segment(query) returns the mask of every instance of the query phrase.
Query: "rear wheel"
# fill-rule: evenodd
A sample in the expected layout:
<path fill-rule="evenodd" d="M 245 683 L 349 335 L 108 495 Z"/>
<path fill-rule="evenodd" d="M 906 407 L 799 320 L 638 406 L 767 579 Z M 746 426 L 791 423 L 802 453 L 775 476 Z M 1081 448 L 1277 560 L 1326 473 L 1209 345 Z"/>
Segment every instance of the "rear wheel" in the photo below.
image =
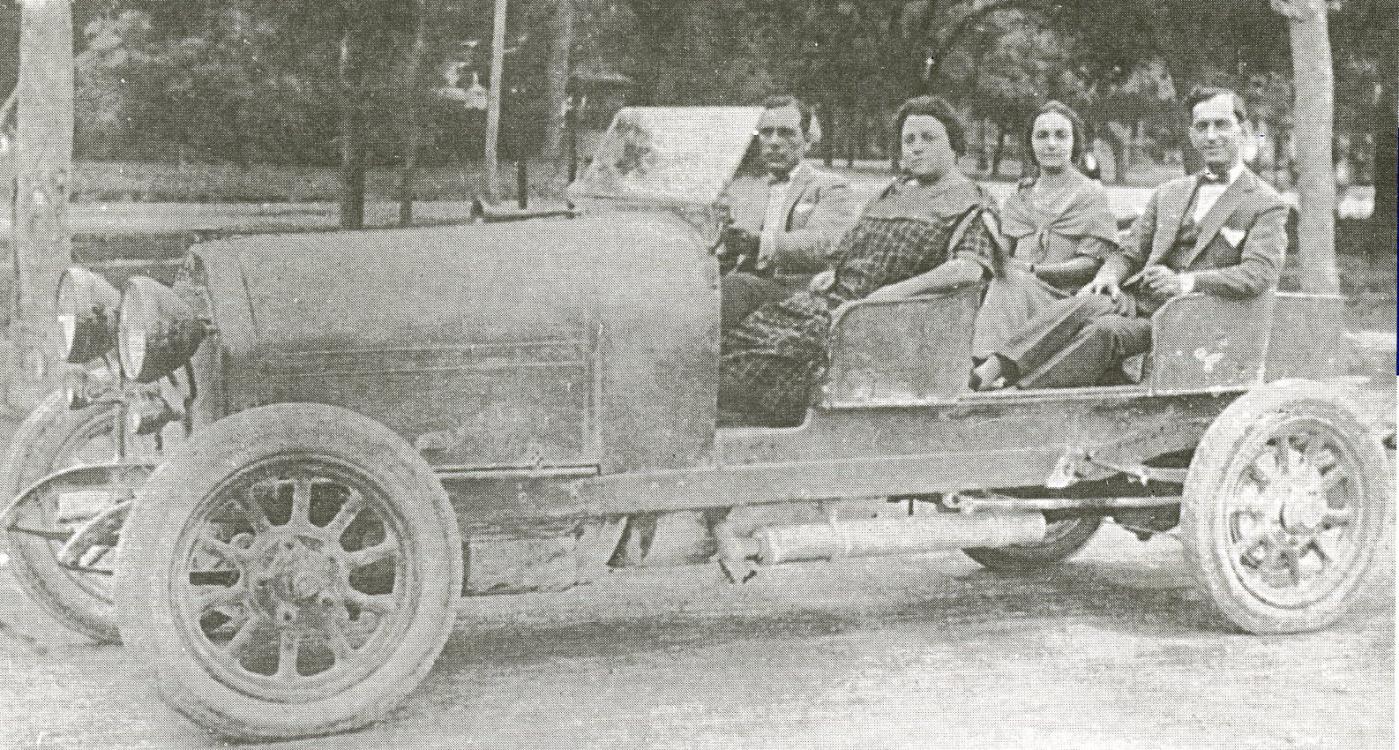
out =
<path fill-rule="evenodd" d="M 1180 525 L 1186 558 L 1209 602 L 1222 617 L 1245 631 L 1262 634 L 1308 631 L 1326 627 L 1341 617 L 1369 572 L 1384 535 L 1391 508 L 1391 470 L 1380 444 L 1366 429 L 1349 403 L 1315 383 L 1302 383 L 1250 394 L 1226 409 L 1205 434 L 1195 454 L 1185 488 Z"/>
<path fill-rule="evenodd" d="M 1066 559 L 1081 550 L 1094 536 L 1102 523 L 1102 517 L 1093 516 L 1047 522 L 1045 537 L 1041 542 L 994 548 L 967 548 L 962 551 L 970 558 L 989 569 L 1010 572 L 1030 572 Z"/>
<path fill-rule="evenodd" d="M 83 561 L 88 571 L 78 571 L 58 565 L 58 553 L 65 539 L 98 514 L 130 495 L 126 488 L 77 492 L 51 492 L 22 507 L 4 532 L 15 578 L 34 601 L 66 627 L 104 643 L 120 640 L 113 613 L 111 579 L 113 557 L 107 548 L 96 549 Z M 0 475 L 0 496 L 6 506 L 20 492 L 56 470 L 117 460 L 115 428 L 116 404 L 99 404 L 72 410 L 64 392 L 54 392 L 47 397 L 17 429 Z M 132 438 L 127 445 L 128 457 L 152 457 L 159 454 L 150 438 Z"/>
<path fill-rule="evenodd" d="M 401 438 L 378 423 L 344 409 L 320 405 L 286 404 L 249 410 L 215 423 L 156 472 L 140 492 L 120 540 L 116 583 L 123 638 L 138 660 L 150 669 L 164 698 L 175 709 L 216 734 L 239 739 L 283 739 L 344 731 L 370 723 L 389 711 L 423 679 L 451 633 L 462 576 L 461 546 L 454 510 L 432 470 Z"/>

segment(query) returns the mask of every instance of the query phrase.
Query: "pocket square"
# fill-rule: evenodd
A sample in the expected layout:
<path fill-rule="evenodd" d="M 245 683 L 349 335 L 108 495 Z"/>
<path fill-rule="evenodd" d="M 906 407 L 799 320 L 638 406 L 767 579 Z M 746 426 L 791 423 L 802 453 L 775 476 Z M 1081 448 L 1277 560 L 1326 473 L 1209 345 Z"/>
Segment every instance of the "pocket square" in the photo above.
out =
<path fill-rule="evenodd" d="M 1246 231 L 1227 227 L 1222 227 L 1219 232 L 1231 246 L 1236 247 L 1242 242 L 1246 234 Z"/>

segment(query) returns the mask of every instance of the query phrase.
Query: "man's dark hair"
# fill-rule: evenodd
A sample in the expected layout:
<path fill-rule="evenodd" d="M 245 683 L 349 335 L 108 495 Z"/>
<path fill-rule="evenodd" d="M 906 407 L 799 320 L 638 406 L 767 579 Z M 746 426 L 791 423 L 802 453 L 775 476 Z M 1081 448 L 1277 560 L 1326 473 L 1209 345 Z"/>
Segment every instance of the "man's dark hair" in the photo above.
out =
<path fill-rule="evenodd" d="M 901 149 L 901 134 L 904 123 L 911 115 L 934 116 L 943 126 L 946 132 L 949 144 L 955 154 L 959 156 L 965 154 L 965 128 L 955 109 L 945 100 L 937 96 L 924 95 L 908 99 L 897 111 L 894 122 L 894 130 L 896 149 Z"/>
<path fill-rule="evenodd" d="M 1185 101 L 1187 113 L 1193 118 L 1193 108 L 1202 102 L 1221 95 L 1226 95 L 1230 97 L 1232 105 L 1233 113 L 1240 124 L 1247 123 L 1247 112 L 1244 100 L 1237 92 L 1230 88 L 1213 86 L 1200 86 L 1193 89 L 1187 97 Z"/>
<path fill-rule="evenodd" d="M 1022 134 L 1022 148 L 1028 162 L 1038 167 L 1032 145 L 1035 123 L 1041 115 L 1052 112 L 1062 116 L 1070 122 L 1072 134 L 1071 163 L 1078 165 L 1087 146 L 1086 128 L 1080 116 L 1069 106 L 1056 100 L 1050 100 L 1041 106 L 1030 118 Z"/>
<path fill-rule="evenodd" d="M 774 95 L 765 99 L 762 105 L 765 109 L 780 109 L 791 106 L 797 109 L 800 119 L 800 125 L 804 136 L 809 135 L 810 127 L 813 117 L 813 111 L 811 107 L 793 95 Z"/>

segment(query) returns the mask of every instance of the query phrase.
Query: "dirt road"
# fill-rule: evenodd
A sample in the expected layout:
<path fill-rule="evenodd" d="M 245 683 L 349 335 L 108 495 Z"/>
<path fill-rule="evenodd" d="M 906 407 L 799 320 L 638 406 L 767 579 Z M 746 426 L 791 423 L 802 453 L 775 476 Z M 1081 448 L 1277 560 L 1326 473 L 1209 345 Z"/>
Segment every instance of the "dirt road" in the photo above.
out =
<path fill-rule="evenodd" d="M 357 734 L 278 745 L 291 748 L 844 748 L 1373 748 L 1394 746 L 1394 575 L 1392 543 L 1351 620 L 1325 633 L 1264 639 L 1227 632 L 1206 618 L 1174 539 L 1159 537 L 1143 544 L 1117 527 L 1105 527 L 1079 558 L 1051 572 L 1016 578 L 985 572 L 960 555 L 779 567 L 741 588 L 720 584 L 716 569 L 701 567 L 627 573 L 563 594 L 467 600 L 454 635 L 429 678 L 389 720 Z M 10 628 L 0 634 L 0 748 L 199 748 L 220 746 L 148 695 L 118 647 L 96 647 L 54 630 L 24 602 L 6 574 L 0 587 Z"/>

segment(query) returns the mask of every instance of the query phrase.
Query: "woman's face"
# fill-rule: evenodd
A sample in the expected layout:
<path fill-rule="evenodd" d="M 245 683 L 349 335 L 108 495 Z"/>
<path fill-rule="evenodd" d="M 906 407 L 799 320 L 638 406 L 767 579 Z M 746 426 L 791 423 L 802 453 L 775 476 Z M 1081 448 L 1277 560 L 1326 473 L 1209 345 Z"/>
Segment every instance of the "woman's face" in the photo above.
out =
<path fill-rule="evenodd" d="M 1073 146 L 1073 130 L 1071 122 L 1064 116 L 1056 112 L 1045 112 L 1036 117 L 1031 133 L 1031 145 L 1034 156 L 1040 168 L 1048 172 L 1059 172 L 1071 166 Z"/>
<path fill-rule="evenodd" d="M 901 131 L 901 160 L 903 168 L 913 176 L 922 180 L 938 180 L 955 168 L 955 156 L 943 125 L 940 120 L 930 115 L 913 114 L 906 118 Z"/>

